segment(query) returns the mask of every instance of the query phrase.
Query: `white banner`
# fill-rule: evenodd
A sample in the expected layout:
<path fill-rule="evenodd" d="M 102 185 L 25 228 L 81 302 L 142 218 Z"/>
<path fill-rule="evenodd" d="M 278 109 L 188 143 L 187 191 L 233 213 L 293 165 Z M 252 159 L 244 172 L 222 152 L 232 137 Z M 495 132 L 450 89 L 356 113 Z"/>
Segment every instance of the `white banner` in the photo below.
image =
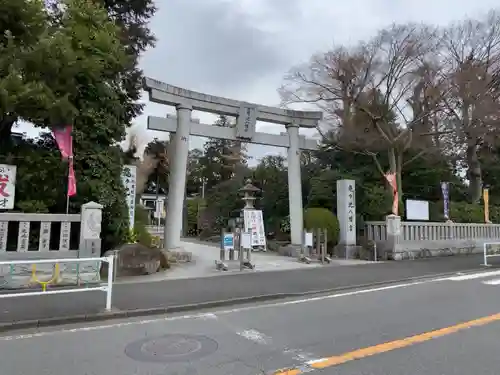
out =
<path fill-rule="evenodd" d="M 128 209 L 129 215 L 129 219 L 130 229 L 134 229 L 135 213 L 135 201 L 136 191 L 137 171 L 137 167 L 132 165 L 124 165 L 122 175 L 122 182 L 126 192 L 126 197 L 125 197 Z"/>
<path fill-rule="evenodd" d="M 17 167 L 13 165 L 0 164 L 0 210 L 10 210 L 14 208 L 15 200 L 15 195 L 16 177 Z"/>
<path fill-rule="evenodd" d="M 263 218 L 263 214 L 261 210 L 244 210 L 244 220 L 245 232 L 251 233 L 251 246 L 266 246 L 266 238 L 265 234 Z"/>

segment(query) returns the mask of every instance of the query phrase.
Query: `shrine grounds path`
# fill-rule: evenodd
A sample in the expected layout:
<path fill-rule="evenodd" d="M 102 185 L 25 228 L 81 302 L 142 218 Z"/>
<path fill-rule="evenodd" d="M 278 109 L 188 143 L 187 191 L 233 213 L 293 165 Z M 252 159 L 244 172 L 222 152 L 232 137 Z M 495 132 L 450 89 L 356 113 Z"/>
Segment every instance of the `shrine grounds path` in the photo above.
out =
<path fill-rule="evenodd" d="M 2 360 L 2 374 L 40 375 L 64 374 L 79 375 L 99 374 L 116 375 L 130 374 L 141 375 L 342 375 L 498 375 L 500 366 L 500 343 L 498 339 L 500 332 L 500 273 L 499 269 L 373 287 L 351 289 L 347 291 L 241 305 L 237 307 L 213 308 L 190 313 L 161 315 L 145 318 L 132 318 L 102 322 L 86 322 L 56 327 L 31 328 L 21 331 L 0 333 L 0 356 Z M 237 283 L 234 277 L 216 277 L 229 286 Z M 414 262 L 410 268 L 418 269 L 420 262 Z M 310 273 L 299 273 L 304 277 Z"/>
<path fill-rule="evenodd" d="M 267 301 L 282 298 L 297 297 L 312 293 L 327 292 L 394 283 L 408 280 L 433 277 L 483 269 L 480 265 L 482 261 L 481 255 L 469 255 L 410 261 L 385 262 L 348 266 L 326 266 L 309 269 L 299 269 L 280 271 L 235 273 L 221 276 L 148 282 L 115 284 L 113 295 L 113 313 L 104 313 L 105 292 L 89 292 L 57 295 L 0 299 L 0 331 L 22 328 L 53 325 L 77 322 L 181 312 L 213 307 L 229 306 L 243 303 Z M 500 259 L 492 258 L 493 269 L 500 266 Z"/>

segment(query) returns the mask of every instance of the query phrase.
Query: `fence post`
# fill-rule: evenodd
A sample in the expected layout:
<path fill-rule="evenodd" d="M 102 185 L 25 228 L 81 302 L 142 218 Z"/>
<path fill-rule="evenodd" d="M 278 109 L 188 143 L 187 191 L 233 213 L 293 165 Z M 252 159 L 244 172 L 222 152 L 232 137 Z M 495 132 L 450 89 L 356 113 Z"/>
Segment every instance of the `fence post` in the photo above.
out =
<path fill-rule="evenodd" d="M 112 307 L 112 294 L 114 275 L 114 264 L 115 258 L 114 254 L 108 257 L 108 275 L 107 284 L 106 305 L 106 311 L 110 311 Z"/>
<path fill-rule="evenodd" d="M 101 250 L 101 237 L 100 239 L 101 232 L 102 212 L 103 206 L 95 202 L 89 202 L 81 206 L 81 217 L 80 240 L 80 245 L 78 251 L 78 257 L 82 258 L 85 257 L 99 257 Z"/>

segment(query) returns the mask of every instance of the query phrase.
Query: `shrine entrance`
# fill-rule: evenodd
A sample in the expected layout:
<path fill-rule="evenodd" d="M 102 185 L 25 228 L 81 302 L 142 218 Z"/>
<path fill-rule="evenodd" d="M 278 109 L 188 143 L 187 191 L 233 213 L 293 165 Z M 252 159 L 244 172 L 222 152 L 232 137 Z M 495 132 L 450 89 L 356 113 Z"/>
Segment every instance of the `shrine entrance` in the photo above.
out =
<path fill-rule="evenodd" d="M 149 100 L 152 102 L 176 107 L 177 116 L 160 117 L 148 116 L 148 129 L 172 133 L 174 137 L 169 182 L 169 190 L 164 235 L 164 245 L 167 250 L 181 247 L 181 233 L 190 135 L 230 140 L 287 148 L 289 201 L 290 209 L 290 228 L 292 245 L 302 246 L 303 220 L 302 193 L 300 163 L 300 150 L 316 150 L 317 142 L 299 135 L 299 128 L 316 128 L 318 123 L 322 118 L 322 111 L 297 111 L 271 107 L 208 95 L 174 86 L 149 78 L 144 79 L 144 88 L 149 94 Z M 214 114 L 236 117 L 236 127 L 232 128 L 219 127 L 193 121 L 191 117 L 192 109 Z M 287 132 L 278 135 L 256 132 L 256 121 L 285 125 Z"/>

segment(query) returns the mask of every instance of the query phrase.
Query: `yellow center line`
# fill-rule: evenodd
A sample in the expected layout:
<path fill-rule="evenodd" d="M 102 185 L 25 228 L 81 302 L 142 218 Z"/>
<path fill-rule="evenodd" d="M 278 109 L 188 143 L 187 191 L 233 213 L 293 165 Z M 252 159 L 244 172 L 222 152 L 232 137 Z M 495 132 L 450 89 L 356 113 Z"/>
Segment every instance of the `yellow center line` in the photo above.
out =
<path fill-rule="evenodd" d="M 469 321 L 432 331 L 405 338 L 384 343 L 356 350 L 342 354 L 325 358 L 307 363 L 302 367 L 309 369 L 321 369 L 336 366 L 348 362 L 407 347 L 451 334 L 473 327 L 482 326 L 493 322 L 500 321 L 500 313 L 496 314 Z M 290 368 L 292 369 L 274 371 L 273 375 L 298 375 L 303 374 L 307 371 L 300 368 Z"/>

